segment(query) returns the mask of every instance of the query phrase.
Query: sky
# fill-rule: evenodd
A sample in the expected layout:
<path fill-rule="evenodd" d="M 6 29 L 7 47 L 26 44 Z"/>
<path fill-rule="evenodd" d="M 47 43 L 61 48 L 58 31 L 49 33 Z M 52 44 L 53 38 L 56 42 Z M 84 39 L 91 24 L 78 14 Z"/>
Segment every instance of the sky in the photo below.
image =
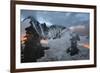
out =
<path fill-rule="evenodd" d="M 90 18 L 90 14 L 88 13 L 87 13 L 79 12 L 81 13 L 77 12 L 67 12 L 53 11 L 46 11 L 32 10 L 21 10 L 21 22 L 26 18 L 29 16 L 33 16 L 37 21 L 41 23 L 45 23 L 49 26 L 54 24 L 58 25 L 62 25 L 63 26 L 68 27 L 73 30 L 75 30 L 79 29 L 80 32 L 80 29 L 85 32 L 89 32 L 89 24 L 90 20 L 89 22 Z M 22 27 L 29 26 L 29 24 L 25 23 L 28 22 L 30 21 L 28 20 L 25 22 L 24 21 L 24 26 L 22 23 Z"/>
<path fill-rule="evenodd" d="M 30 16 L 32 16 L 37 19 L 40 23 L 44 23 L 44 22 L 48 24 L 48 23 L 60 25 L 68 26 L 80 24 L 89 24 L 89 13 L 84 13 L 80 12 L 82 13 L 74 12 L 63 12 L 49 11 L 41 11 L 37 10 L 39 11 L 33 10 L 21 10 L 21 20 L 22 20 L 27 17 Z"/>

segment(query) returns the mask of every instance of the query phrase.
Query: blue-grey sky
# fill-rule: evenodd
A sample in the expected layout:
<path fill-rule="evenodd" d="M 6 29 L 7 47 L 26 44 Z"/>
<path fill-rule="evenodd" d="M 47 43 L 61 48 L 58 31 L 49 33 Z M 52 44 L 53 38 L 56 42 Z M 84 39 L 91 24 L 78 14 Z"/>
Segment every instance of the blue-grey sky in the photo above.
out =
<path fill-rule="evenodd" d="M 89 23 L 89 13 L 84 13 L 80 12 L 82 13 L 76 12 L 61 12 L 47 11 L 43 11 L 29 10 L 21 10 L 21 20 L 22 20 L 27 17 L 31 15 L 32 16 L 37 19 L 40 23 L 44 23 L 44 22 L 48 24 L 46 25 L 52 24 L 61 25 L 68 26 L 75 25 L 84 24 L 88 25 Z"/>
<path fill-rule="evenodd" d="M 45 23 L 49 26 L 54 24 L 58 25 L 62 25 L 66 27 L 73 27 L 78 28 L 76 27 L 81 28 L 82 25 L 82 29 L 84 26 L 85 30 L 88 30 L 85 32 L 89 32 L 89 26 L 90 18 L 90 14 L 89 13 L 77 12 L 67 12 L 53 11 L 46 11 L 32 10 L 21 10 L 21 21 L 27 17 L 30 16 L 32 16 L 41 23 Z M 28 24 L 24 24 L 24 26 L 28 26 Z"/>

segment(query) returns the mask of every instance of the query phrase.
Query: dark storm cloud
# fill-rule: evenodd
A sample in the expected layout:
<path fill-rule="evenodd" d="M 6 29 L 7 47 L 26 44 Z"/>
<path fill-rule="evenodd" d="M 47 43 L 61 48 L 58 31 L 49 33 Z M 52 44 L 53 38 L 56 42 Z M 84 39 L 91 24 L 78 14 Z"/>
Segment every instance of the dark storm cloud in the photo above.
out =
<path fill-rule="evenodd" d="M 43 11 L 29 10 L 21 10 L 21 18 L 22 20 L 28 16 L 32 16 L 37 19 L 40 23 L 45 23 L 43 22 L 47 23 L 48 26 L 48 22 L 50 24 L 62 25 L 67 26 L 65 27 L 72 26 L 81 24 L 88 25 L 89 23 L 89 13 L 85 13 L 71 12 L 59 12 L 47 11 Z"/>

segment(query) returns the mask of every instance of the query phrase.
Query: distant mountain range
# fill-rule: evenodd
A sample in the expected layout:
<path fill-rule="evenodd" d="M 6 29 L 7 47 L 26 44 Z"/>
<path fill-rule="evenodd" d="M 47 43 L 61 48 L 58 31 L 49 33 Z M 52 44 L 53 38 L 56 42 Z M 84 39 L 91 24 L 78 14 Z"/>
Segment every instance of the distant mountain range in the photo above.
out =
<path fill-rule="evenodd" d="M 70 27 L 66 27 L 62 25 L 58 25 L 58 24 L 53 24 L 49 26 L 46 23 L 41 23 L 35 19 L 34 17 L 30 16 L 24 19 L 24 22 L 26 19 L 30 19 L 30 22 L 32 22 L 33 27 L 34 26 L 35 29 L 40 36 L 48 38 L 48 39 L 56 39 L 56 38 L 60 38 L 62 33 L 66 33 L 64 32 L 64 29 L 65 31 L 67 30 L 70 30 L 71 32 Z M 83 26 L 83 25 L 77 25 L 77 26 L 73 26 L 74 28 L 75 33 L 79 34 L 79 35 L 88 35 L 89 32 L 87 32 L 89 30 L 88 26 L 87 27 L 85 26 L 84 29 L 79 28 L 78 26 Z M 67 29 L 65 30 L 65 29 Z M 77 27 L 78 27 L 78 28 Z M 85 28 L 86 27 L 86 28 Z M 73 31 L 72 32 L 73 32 Z"/>

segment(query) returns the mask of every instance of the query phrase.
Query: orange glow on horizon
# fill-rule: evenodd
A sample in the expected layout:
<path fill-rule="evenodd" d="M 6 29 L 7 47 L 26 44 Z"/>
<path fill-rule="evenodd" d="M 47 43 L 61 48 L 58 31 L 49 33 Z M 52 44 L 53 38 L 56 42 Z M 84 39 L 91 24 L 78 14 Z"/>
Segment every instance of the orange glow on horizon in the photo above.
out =
<path fill-rule="evenodd" d="M 88 49 L 90 48 L 90 45 L 87 43 L 79 43 L 78 45 Z"/>
<path fill-rule="evenodd" d="M 24 36 L 26 35 L 22 35 L 21 38 L 21 42 L 22 44 L 26 42 L 25 41 L 27 40 L 27 37 Z"/>
<path fill-rule="evenodd" d="M 90 45 L 89 44 L 85 44 L 82 46 L 89 49 L 90 47 Z"/>

